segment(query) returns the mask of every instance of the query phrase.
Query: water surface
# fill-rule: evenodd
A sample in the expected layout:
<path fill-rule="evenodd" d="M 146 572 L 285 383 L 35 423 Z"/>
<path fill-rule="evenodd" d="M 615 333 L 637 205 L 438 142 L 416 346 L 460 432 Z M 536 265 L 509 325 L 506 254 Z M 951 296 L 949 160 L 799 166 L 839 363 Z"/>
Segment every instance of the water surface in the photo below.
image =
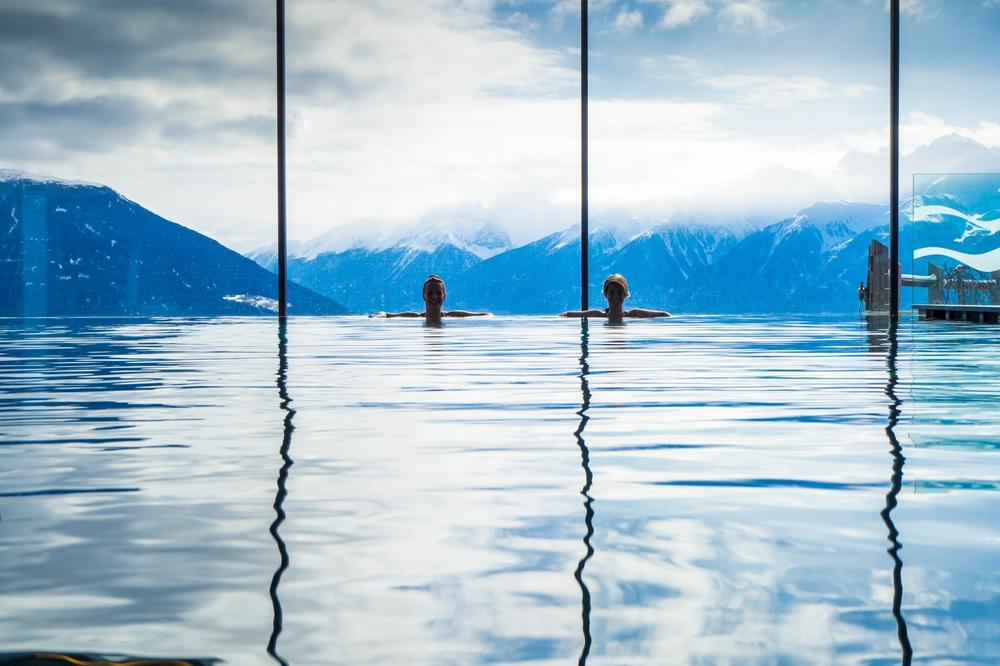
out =
<path fill-rule="evenodd" d="M 1000 366 L 998 327 L 906 321 L 894 338 L 864 320 L 679 317 L 622 326 L 535 317 L 450 321 L 441 330 L 402 320 L 292 318 L 284 331 L 267 319 L 0 321 L 0 632 L 5 652 L 50 651 L 221 659 L 234 664 L 460 664 L 925 663 L 997 663 L 1000 658 Z"/>

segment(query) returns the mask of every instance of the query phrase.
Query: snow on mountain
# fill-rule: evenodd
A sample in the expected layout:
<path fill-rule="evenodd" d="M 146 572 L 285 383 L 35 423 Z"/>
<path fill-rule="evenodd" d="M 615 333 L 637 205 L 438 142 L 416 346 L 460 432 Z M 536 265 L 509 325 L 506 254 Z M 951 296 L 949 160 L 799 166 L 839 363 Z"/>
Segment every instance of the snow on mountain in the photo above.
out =
<path fill-rule="evenodd" d="M 600 245 L 609 251 L 619 249 L 637 237 L 655 223 L 649 219 L 641 219 L 625 208 L 616 208 L 596 213 L 588 219 L 589 246 Z M 580 240 L 581 228 L 579 224 L 574 224 L 545 238 L 547 242 L 547 251 L 551 253 Z"/>
<path fill-rule="evenodd" d="M 649 236 L 659 236 L 662 240 L 668 253 L 672 256 L 682 256 L 690 252 L 690 245 L 691 239 L 695 239 L 700 249 L 709 255 L 713 254 L 722 247 L 731 245 L 736 241 L 737 237 L 733 231 L 727 227 L 719 225 L 708 225 L 679 222 L 671 221 L 659 224 L 636 237 L 643 238 Z"/>
<path fill-rule="evenodd" d="M 308 241 L 299 241 L 289 244 L 289 255 L 311 260 L 321 254 L 332 252 L 342 252 L 356 248 L 383 249 L 392 245 L 389 231 L 391 223 L 385 220 L 370 218 L 366 218 L 335 227 Z"/>
<path fill-rule="evenodd" d="M 434 209 L 411 223 L 402 225 L 385 219 L 368 218 L 335 227 L 308 241 L 289 241 L 288 252 L 290 257 L 312 261 L 321 254 L 338 253 L 357 249 L 380 251 L 392 248 L 402 248 L 417 251 L 431 252 L 445 245 L 451 245 L 485 260 L 513 247 L 509 235 L 495 215 L 479 202 L 462 204 Z M 276 245 L 272 244 L 252 251 L 246 255 L 262 265 L 269 265 L 276 255 Z"/>
<path fill-rule="evenodd" d="M 404 230 L 393 238 L 388 238 L 389 246 L 400 246 L 423 251 L 431 252 L 445 244 L 449 244 L 478 256 L 481 259 L 487 259 L 511 248 L 512 244 L 509 235 L 495 215 L 480 203 L 466 203 L 433 210 L 419 219 L 414 225 Z"/>
<path fill-rule="evenodd" d="M 52 184 L 75 187 L 104 187 L 97 183 L 62 179 L 49 176 L 34 174 L 19 170 L 11 169 L 0 169 L 0 182 L 25 181 L 35 182 L 43 184 Z"/>
<path fill-rule="evenodd" d="M 878 224 L 884 224 L 888 207 L 878 204 L 839 201 L 818 203 L 800 211 L 795 215 L 779 223 L 775 235 L 777 241 L 794 232 L 811 227 L 818 230 L 822 238 L 822 248 L 827 250 L 839 244 L 852 239 L 860 233 Z"/>
<path fill-rule="evenodd" d="M 648 219 L 640 219 L 630 210 L 623 208 L 616 208 L 599 212 L 592 216 L 589 222 L 589 229 L 592 234 L 596 232 L 605 231 L 610 234 L 614 241 L 615 247 L 621 247 L 653 225 L 653 221 Z"/>

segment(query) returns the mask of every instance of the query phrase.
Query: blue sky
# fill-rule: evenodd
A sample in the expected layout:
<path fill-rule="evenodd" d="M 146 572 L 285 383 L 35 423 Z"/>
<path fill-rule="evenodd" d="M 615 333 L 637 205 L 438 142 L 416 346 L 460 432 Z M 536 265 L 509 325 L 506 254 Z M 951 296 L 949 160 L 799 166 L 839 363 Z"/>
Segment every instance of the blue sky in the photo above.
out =
<path fill-rule="evenodd" d="M 579 217 L 579 3 L 560 0 L 288 0 L 290 235 L 303 239 L 360 218 L 403 223 L 441 206 L 476 200 L 493 209 L 520 241 L 572 224 Z M 659 220 L 685 210 L 728 221 L 757 209 L 766 219 L 821 199 L 885 200 L 888 20 L 885 0 L 591 0 L 591 213 L 624 208 Z M 0 166 L 105 183 L 161 214 L 244 250 L 273 240 L 274 196 L 273 2 L 269 0 L 176 0 L 166 3 L 113 0 L 6 0 L 0 13 Z M 903 153 L 923 152 L 920 165 L 947 168 L 955 156 L 931 154 L 935 139 L 955 133 L 1000 150 L 1000 91 L 995 46 L 1000 36 L 1000 3 L 996 0 L 903 0 Z"/>

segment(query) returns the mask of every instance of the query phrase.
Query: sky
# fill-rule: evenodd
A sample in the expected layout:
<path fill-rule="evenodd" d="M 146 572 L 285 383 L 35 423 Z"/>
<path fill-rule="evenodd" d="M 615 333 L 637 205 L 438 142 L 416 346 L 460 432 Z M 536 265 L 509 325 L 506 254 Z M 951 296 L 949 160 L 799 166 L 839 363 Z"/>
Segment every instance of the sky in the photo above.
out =
<path fill-rule="evenodd" d="M 287 0 L 289 236 L 301 240 L 358 220 L 405 223 L 452 204 L 478 201 L 497 214 L 516 241 L 526 241 L 577 222 L 580 196 L 579 3 L 557 0 Z M 589 7 L 590 214 L 624 210 L 658 220 L 685 211 L 734 224 L 743 216 L 781 216 L 820 199 L 887 200 L 888 15 L 885 0 L 591 0 Z M 273 243 L 275 231 L 275 25 L 273 0 L 5 0 L 0 7 L 0 167 L 106 184 L 153 211 L 242 251 Z M 927 147 L 954 133 L 1000 150 L 1000 87 L 996 85 L 1000 0 L 904 0 L 902 36 L 902 149 L 905 155 L 924 149 L 923 167 L 936 165 Z"/>

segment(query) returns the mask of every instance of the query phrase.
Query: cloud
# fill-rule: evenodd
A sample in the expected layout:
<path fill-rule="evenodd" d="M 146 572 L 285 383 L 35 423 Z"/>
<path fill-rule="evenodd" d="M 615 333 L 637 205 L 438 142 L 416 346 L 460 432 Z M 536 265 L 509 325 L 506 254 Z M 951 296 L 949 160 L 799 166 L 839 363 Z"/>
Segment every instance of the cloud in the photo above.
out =
<path fill-rule="evenodd" d="M 703 0 L 670 0 L 669 5 L 659 25 L 665 28 L 676 28 L 685 26 L 710 13 L 710 9 L 707 3 Z"/>
<path fill-rule="evenodd" d="M 785 27 L 784 23 L 770 13 L 770 4 L 762 0 L 726 0 L 719 12 L 720 25 L 736 32 L 763 32 L 772 33 L 782 31 Z"/>
<path fill-rule="evenodd" d="M 615 31 L 624 34 L 630 33 L 638 29 L 642 28 L 644 20 L 641 11 L 637 10 L 630 10 L 623 8 L 616 16 L 613 23 L 613 27 Z"/>
<path fill-rule="evenodd" d="M 700 64 L 696 59 L 686 56 L 675 54 L 667 54 L 656 56 L 644 56 L 638 59 L 638 64 L 652 76 L 664 77 L 676 75 L 688 76 L 700 70 Z"/>
<path fill-rule="evenodd" d="M 900 124 L 900 141 L 901 151 L 905 153 L 911 152 L 919 147 L 929 145 L 939 138 L 951 135 L 956 135 L 973 140 L 988 147 L 1000 147 L 1000 123 L 988 121 L 982 121 L 972 127 L 963 126 L 950 123 L 939 117 L 924 112 L 910 112 Z"/>
<path fill-rule="evenodd" d="M 718 103 L 673 102 L 647 99 L 643 100 L 605 100 L 595 102 L 591 111 L 590 198 L 595 209 L 623 206 L 660 215 L 695 202 L 704 206 L 776 206 L 807 203 L 818 194 L 823 185 L 799 192 L 787 192 L 780 186 L 789 180 L 774 176 L 794 171 L 810 182 L 829 176 L 844 152 L 822 138 L 813 144 L 790 147 L 778 146 L 750 133 L 738 133 L 730 129 L 733 111 L 731 106 Z M 769 188 L 745 189 L 739 201 L 732 200 L 730 187 L 748 179 L 760 185 L 766 180 Z M 824 196 L 836 194 L 827 177 Z"/>
<path fill-rule="evenodd" d="M 566 19 L 572 16 L 579 16 L 580 12 L 580 5 L 578 0 L 557 0 L 550 12 L 552 19 L 557 25 L 561 25 Z"/>
<path fill-rule="evenodd" d="M 168 3 L 137 3 L 126 0 L 88 0 L 85 7 L 74 0 L 5 0 L 0 7 L 0 142 L 4 166 L 107 184 L 163 215 L 238 247 L 261 245 L 273 236 L 275 127 L 273 3 L 247 3 L 242 0 L 173 0 Z M 288 5 L 289 186 L 297 192 L 289 229 L 299 238 L 317 234 L 337 222 L 407 208 L 407 216 L 454 197 L 491 199 L 502 186 L 512 191 L 532 189 L 525 182 L 537 176 L 540 188 L 553 187 L 553 176 L 538 165 L 551 163 L 558 174 L 563 164 L 550 150 L 572 158 L 579 149 L 564 144 L 580 114 L 571 101 L 558 118 L 545 111 L 528 123 L 522 113 L 546 107 L 551 100 L 575 100 L 578 89 L 577 59 L 561 49 L 541 47 L 528 39 L 530 17 L 506 10 L 501 17 L 491 1 L 461 0 L 413 3 L 404 0 L 338 1 L 302 0 Z"/>
<path fill-rule="evenodd" d="M 868 84 L 852 84 L 837 86 L 822 78 L 810 76 L 783 77 L 770 75 L 757 75 L 736 74 L 702 79 L 702 83 L 717 90 L 730 93 L 739 103 L 772 108 L 786 107 L 802 103 L 833 99 L 841 97 L 858 98 L 876 89 Z"/>
<path fill-rule="evenodd" d="M 929 145 L 940 138 L 948 136 L 959 136 L 971 139 L 988 147 L 1000 148 L 1000 123 L 981 121 L 977 125 L 970 127 L 950 123 L 939 117 L 923 112 L 909 112 L 900 121 L 900 150 L 902 154 L 909 154 L 921 147 Z M 889 142 L 888 124 L 881 129 L 858 133 L 845 133 L 844 138 L 846 146 L 857 153 L 878 154 L 887 151 Z"/>
<path fill-rule="evenodd" d="M 939 11 L 937 6 L 935 0 L 900 0 L 900 10 L 901 14 L 911 16 L 919 20 L 925 20 L 933 18 L 938 15 Z"/>
<path fill-rule="evenodd" d="M 940 13 L 940 9 L 938 5 L 938 0 L 900 0 L 900 11 L 902 15 L 911 17 L 919 21 L 924 21 L 937 17 Z M 881 2 L 888 12 L 889 6 L 889 0 L 865 0 L 866 4 L 878 3 Z M 984 4 L 993 3 L 999 2 L 998 0 L 984 0 Z"/>

